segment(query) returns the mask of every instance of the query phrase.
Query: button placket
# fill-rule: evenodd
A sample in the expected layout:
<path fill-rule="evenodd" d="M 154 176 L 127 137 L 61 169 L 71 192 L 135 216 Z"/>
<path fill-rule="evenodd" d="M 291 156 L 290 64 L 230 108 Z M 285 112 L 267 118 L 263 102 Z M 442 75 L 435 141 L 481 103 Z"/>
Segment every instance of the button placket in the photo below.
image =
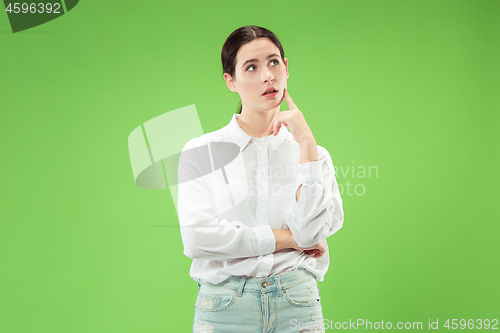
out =
<path fill-rule="evenodd" d="M 263 171 L 262 176 L 262 189 L 263 191 L 261 200 L 262 204 L 263 219 L 264 223 L 264 224 L 268 224 L 268 203 L 269 203 L 267 199 L 268 197 L 268 193 L 269 169 L 268 152 L 267 145 L 263 145 L 261 150 L 260 152 L 262 157 L 263 165 L 265 173 Z"/>
<path fill-rule="evenodd" d="M 268 202 L 267 198 L 268 194 L 268 160 L 268 155 L 267 146 L 263 145 L 261 140 L 257 139 L 256 142 L 256 152 L 258 169 L 257 174 L 257 202 L 256 215 L 258 219 L 260 225 L 268 225 Z"/>

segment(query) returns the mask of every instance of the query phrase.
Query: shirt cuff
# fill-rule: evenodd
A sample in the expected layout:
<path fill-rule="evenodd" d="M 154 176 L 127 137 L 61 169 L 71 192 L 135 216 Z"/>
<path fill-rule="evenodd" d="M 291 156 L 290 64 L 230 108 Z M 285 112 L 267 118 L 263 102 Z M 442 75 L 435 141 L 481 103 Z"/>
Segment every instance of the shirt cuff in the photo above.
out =
<path fill-rule="evenodd" d="M 315 161 L 302 164 L 299 163 L 297 174 L 297 188 L 301 184 L 319 182 L 323 181 L 323 175 L 321 163 L 323 162 L 319 161 Z"/>
<path fill-rule="evenodd" d="M 276 239 L 272 230 L 269 225 L 263 225 L 256 227 L 252 228 L 255 234 L 257 241 L 257 249 L 258 255 L 262 255 L 271 253 L 275 252 L 276 244 Z"/>

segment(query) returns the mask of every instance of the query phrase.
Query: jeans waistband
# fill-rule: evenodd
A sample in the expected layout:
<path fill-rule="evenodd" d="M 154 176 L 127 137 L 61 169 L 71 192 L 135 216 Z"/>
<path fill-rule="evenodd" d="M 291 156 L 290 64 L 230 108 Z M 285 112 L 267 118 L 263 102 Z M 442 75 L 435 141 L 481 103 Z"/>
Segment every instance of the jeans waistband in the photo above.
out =
<path fill-rule="evenodd" d="M 201 287 L 201 286 L 217 288 L 222 288 L 234 290 L 240 295 L 243 290 L 247 291 L 262 292 L 269 292 L 285 290 L 288 289 L 312 279 L 316 279 L 314 274 L 303 268 L 298 268 L 300 269 L 278 275 L 260 278 L 243 276 L 232 276 L 218 284 L 214 284 L 205 281 L 201 281 L 197 284 Z"/>

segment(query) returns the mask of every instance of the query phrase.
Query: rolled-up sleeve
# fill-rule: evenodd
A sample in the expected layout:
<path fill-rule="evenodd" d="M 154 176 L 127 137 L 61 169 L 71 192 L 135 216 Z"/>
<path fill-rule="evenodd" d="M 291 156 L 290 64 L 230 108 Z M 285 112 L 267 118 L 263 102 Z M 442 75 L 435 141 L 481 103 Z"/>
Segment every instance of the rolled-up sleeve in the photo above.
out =
<path fill-rule="evenodd" d="M 264 255 L 275 252 L 276 240 L 270 226 L 266 225 L 250 227 L 239 221 L 234 220 L 220 219 L 216 216 L 212 201 L 210 190 L 205 178 L 205 173 L 203 165 L 202 154 L 193 154 L 193 149 L 201 145 L 198 141 L 196 145 L 192 139 L 184 147 L 179 160 L 178 175 L 179 182 L 178 187 L 178 214 L 181 236 L 184 247 L 184 254 L 193 259 L 220 260 L 220 261 Z M 191 153 L 183 155 L 183 153 L 191 149 Z"/>
<path fill-rule="evenodd" d="M 295 189 L 302 185 L 298 202 L 294 199 L 292 206 L 285 215 L 286 222 L 292 233 L 294 239 L 299 247 L 309 247 L 330 236 L 342 228 L 344 216 L 342 205 L 342 201 L 335 175 L 335 171 L 330 154 L 325 148 L 318 146 L 318 161 L 299 164 L 297 171 L 296 184 Z"/>

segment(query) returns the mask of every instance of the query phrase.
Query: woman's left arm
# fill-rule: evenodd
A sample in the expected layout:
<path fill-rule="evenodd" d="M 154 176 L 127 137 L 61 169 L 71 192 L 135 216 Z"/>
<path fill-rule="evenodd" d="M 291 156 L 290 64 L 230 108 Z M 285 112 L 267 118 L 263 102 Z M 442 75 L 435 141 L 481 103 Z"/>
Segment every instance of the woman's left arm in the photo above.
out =
<path fill-rule="evenodd" d="M 284 215 L 284 219 L 292 233 L 294 239 L 299 247 L 306 248 L 314 245 L 330 236 L 342 227 L 344 216 L 340 194 L 331 157 L 326 149 L 317 145 L 311 130 L 307 124 L 303 115 L 291 98 L 287 90 L 285 90 L 284 96 L 291 111 L 279 112 L 270 124 L 269 129 L 273 129 L 274 134 L 277 134 L 281 125 L 287 126 L 295 140 L 300 146 L 300 157 L 296 181 L 296 197 L 291 207 Z"/>
<path fill-rule="evenodd" d="M 316 244 L 330 236 L 339 230 L 343 225 L 344 215 L 342 205 L 342 201 L 339 190 L 331 157 L 327 150 L 320 146 L 316 146 L 319 153 L 319 160 L 299 164 L 297 174 L 296 187 L 298 194 L 298 199 L 294 200 L 292 206 L 285 215 L 285 219 L 296 243 L 301 247 L 309 247 Z"/>
<path fill-rule="evenodd" d="M 313 136 L 311 134 L 311 139 L 309 140 L 304 140 L 299 144 L 300 148 L 300 157 L 299 162 L 302 164 L 311 162 L 316 161 L 318 161 L 318 148 L 315 140 Z M 296 199 L 297 203 L 300 196 L 301 188 L 302 185 L 300 185 L 296 192 Z"/>

